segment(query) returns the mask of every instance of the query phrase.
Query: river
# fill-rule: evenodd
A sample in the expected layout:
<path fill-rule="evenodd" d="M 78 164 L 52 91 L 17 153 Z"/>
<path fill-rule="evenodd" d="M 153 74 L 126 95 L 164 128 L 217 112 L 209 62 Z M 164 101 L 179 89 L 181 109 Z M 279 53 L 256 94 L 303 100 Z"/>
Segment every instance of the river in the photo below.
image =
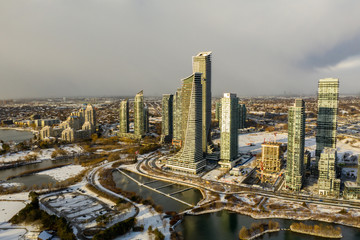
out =
<path fill-rule="evenodd" d="M 28 131 L 23 131 L 11 129 L 0 129 L 0 140 L 2 140 L 5 142 L 11 141 L 18 142 L 22 142 L 22 141 L 31 139 L 34 136 L 32 132 Z"/>
<path fill-rule="evenodd" d="M 176 227 L 176 231 L 181 232 L 185 240 L 216 240 L 239 239 L 238 234 L 243 225 L 248 228 L 255 222 L 267 222 L 269 219 L 257 220 L 245 215 L 240 214 L 224 210 L 218 212 L 199 215 L 195 216 L 191 215 L 185 215 L 184 220 Z M 114 172 L 113 175 L 117 186 L 128 191 L 133 191 L 145 198 L 151 196 L 155 203 L 162 206 L 165 211 L 181 211 L 187 208 L 187 206 L 160 194 L 143 187 L 140 187 L 133 181 L 119 172 Z M 288 231 L 281 231 L 276 233 L 266 234 L 259 238 L 265 240 L 271 239 L 280 240 L 324 240 L 324 238 L 317 237 L 295 233 Z M 343 239 L 350 240 L 360 239 L 360 229 L 333 224 L 342 229 Z M 194 204 L 201 199 L 201 194 L 197 189 L 192 192 L 185 192 L 176 196 L 187 202 Z M 130 172 L 125 172 L 143 184 L 155 180 Z M 281 228 L 288 228 L 295 221 L 283 219 L 272 219 L 271 220 L 279 222 Z M 167 188 L 160 189 L 160 191 L 172 192 L 181 187 L 186 188 L 185 186 L 177 185 L 173 185 Z M 159 182 L 150 183 L 149 186 L 157 187 L 167 185 L 167 182 L 157 181 Z M 303 223 L 312 224 L 322 224 L 321 222 L 315 221 L 302 221 Z"/>
<path fill-rule="evenodd" d="M 189 206 L 175 200 L 153 191 L 145 187 L 140 186 L 129 178 L 122 174 L 117 171 L 114 171 L 113 175 L 116 186 L 124 190 L 129 191 L 135 192 L 145 198 L 151 197 L 157 205 L 161 205 L 165 211 L 174 211 L 179 212 L 183 211 L 189 207 Z M 191 204 L 195 204 L 202 199 L 202 193 L 197 189 L 193 189 L 188 190 L 174 195 L 173 196 L 181 200 Z M 177 191 L 189 188 L 189 187 L 177 184 L 173 185 L 158 189 L 165 194 L 177 192 Z M 126 172 L 126 173 L 140 182 L 143 183 L 154 181 L 154 179 L 149 178 L 130 172 Z M 168 185 L 172 183 L 161 181 L 157 181 L 146 185 L 156 188 Z"/>
<path fill-rule="evenodd" d="M 35 170 L 49 167 L 61 164 L 69 163 L 73 163 L 73 159 L 49 160 L 51 159 L 47 160 L 43 160 L 42 162 L 26 165 L 21 166 L 14 168 L 0 170 L 0 180 L 4 181 L 5 180 L 10 176 L 17 175 L 25 171 L 31 170 Z M 27 176 L 15 178 L 5 182 L 12 183 L 20 183 L 25 185 L 26 186 L 32 186 L 35 184 L 37 185 L 48 184 L 49 182 L 54 183 L 57 181 L 55 179 L 47 175 L 41 175 L 41 173 L 37 174 L 34 174 Z"/>

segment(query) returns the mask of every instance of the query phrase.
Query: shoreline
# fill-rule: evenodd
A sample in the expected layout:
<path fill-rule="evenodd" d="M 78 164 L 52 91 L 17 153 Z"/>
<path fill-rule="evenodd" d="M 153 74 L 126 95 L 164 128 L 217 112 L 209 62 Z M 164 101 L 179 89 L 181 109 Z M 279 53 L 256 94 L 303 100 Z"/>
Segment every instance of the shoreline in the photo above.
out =
<path fill-rule="evenodd" d="M 313 232 L 309 232 L 293 229 L 290 225 L 290 231 L 297 233 L 308 235 L 319 237 L 325 238 L 336 239 L 341 239 L 343 237 L 342 234 L 341 234 L 337 236 L 331 236 L 327 235 L 317 234 Z"/>
<path fill-rule="evenodd" d="M 267 233 L 270 233 L 282 231 L 280 228 L 279 229 L 267 230 L 264 231 L 255 235 L 250 237 L 251 238 L 246 238 L 246 240 L 250 240 L 255 239 Z"/>
<path fill-rule="evenodd" d="M 315 221 L 327 223 L 332 223 L 345 226 L 347 227 L 351 227 L 355 228 L 360 229 L 360 225 L 352 225 L 336 221 L 333 221 L 321 218 L 311 217 L 291 217 L 284 215 L 282 215 L 272 216 L 267 213 L 262 214 L 264 215 L 256 214 L 252 214 L 248 212 L 244 211 L 239 211 L 226 207 L 222 207 L 216 209 L 208 210 L 197 213 L 192 212 L 192 210 L 189 210 L 183 214 L 196 216 L 206 214 L 213 213 L 225 210 L 228 211 L 238 214 L 249 216 L 254 219 L 258 220 L 265 219 L 284 219 L 288 220 L 307 221 Z"/>
<path fill-rule="evenodd" d="M 29 128 L 13 127 L 0 127 L 0 130 L 10 130 L 21 131 L 32 132 L 33 134 L 38 132 L 37 130 L 29 129 Z"/>

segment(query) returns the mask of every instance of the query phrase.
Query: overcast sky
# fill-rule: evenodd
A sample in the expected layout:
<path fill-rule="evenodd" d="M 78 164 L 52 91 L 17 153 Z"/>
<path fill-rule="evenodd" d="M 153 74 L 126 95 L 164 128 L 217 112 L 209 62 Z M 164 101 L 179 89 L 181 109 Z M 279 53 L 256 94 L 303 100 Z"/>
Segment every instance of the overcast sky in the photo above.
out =
<path fill-rule="evenodd" d="M 213 51 L 212 91 L 214 96 L 220 96 L 224 92 L 234 92 L 240 96 L 278 95 L 285 94 L 316 94 L 317 82 L 319 78 L 334 77 L 340 79 L 340 94 L 360 93 L 360 0 L 343 0 L 339 1 L 321 0 L 282 1 L 254 0 L 183 0 L 179 1 L 165 0 L 0 0 L 0 99 L 32 97 L 83 96 L 109 96 L 134 95 L 143 88 L 145 97 L 174 92 L 182 84 L 180 80 L 192 74 L 192 56 L 201 51 Z"/>

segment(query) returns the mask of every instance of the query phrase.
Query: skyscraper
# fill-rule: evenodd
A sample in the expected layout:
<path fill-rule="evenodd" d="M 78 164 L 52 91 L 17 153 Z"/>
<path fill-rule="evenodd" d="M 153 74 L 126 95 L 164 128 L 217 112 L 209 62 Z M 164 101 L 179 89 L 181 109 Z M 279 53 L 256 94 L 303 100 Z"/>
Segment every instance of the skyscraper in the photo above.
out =
<path fill-rule="evenodd" d="M 145 129 L 144 122 L 145 124 L 144 113 L 144 106 L 143 95 L 143 91 L 141 91 L 135 96 L 134 107 L 134 133 L 135 135 L 139 135 L 141 136 L 145 134 Z"/>
<path fill-rule="evenodd" d="M 296 99 L 294 106 L 289 108 L 288 117 L 288 132 L 287 163 L 286 184 L 289 188 L 296 191 L 300 191 L 303 182 L 304 168 L 304 156 L 305 134 L 305 102 L 301 99 Z"/>
<path fill-rule="evenodd" d="M 218 120 L 220 125 L 220 121 L 221 116 L 220 118 L 221 112 L 221 99 L 220 101 L 216 101 L 215 106 L 215 119 L 217 122 Z"/>
<path fill-rule="evenodd" d="M 238 99 L 235 94 L 229 93 L 224 93 L 224 97 L 221 100 L 221 141 L 220 152 L 221 165 L 223 167 L 232 168 L 231 162 L 237 158 L 238 154 L 238 105 Z M 221 164 L 222 163 L 227 163 L 225 164 Z"/>
<path fill-rule="evenodd" d="M 169 142 L 172 140 L 173 132 L 173 95 L 171 94 L 163 94 L 162 103 L 162 127 L 161 138 L 162 142 Z"/>
<path fill-rule="evenodd" d="M 168 160 L 167 164 L 171 169 L 195 174 L 199 173 L 206 166 L 206 161 L 203 157 L 202 144 L 202 94 L 201 73 L 195 73 L 189 77 L 184 79 L 181 93 L 182 97 L 182 119 L 183 133 L 182 133 L 184 141 L 183 146 L 179 152 L 172 158 Z"/>
<path fill-rule="evenodd" d="M 238 128 L 241 129 L 245 128 L 247 110 L 245 104 L 239 104 L 238 111 L 239 111 L 238 115 L 239 114 Z"/>
<path fill-rule="evenodd" d="M 95 129 L 96 126 L 96 112 L 94 108 L 91 104 L 87 104 L 87 106 L 85 110 L 85 122 L 89 122 Z"/>
<path fill-rule="evenodd" d="M 203 103 L 202 111 L 203 117 L 202 121 L 203 121 L 202 125 L 203 129 L 202 131 L 203 135 L 202 140 L 203 141 L 202 146 L 203 152 L 207 154 L 207 147 L 209 142 L 211 142 L 211 138 L 210 134 L 211 132 L 210 128 L 211 122 L 211 56 L 212 52 L 201 52 L 193 57 L 193 73 L 197 72 L 202 73 L 202 93 Z"/>
<path fill-rule="evenodd" d="M 178 88 L 173 98 L 173 143 L 177 142 L 178 144 L 179 142 L 181 147 L 182 138 L 181 140 L 182 135 L 181 132 L 182 127 L 181 122 L 182 124 L 182 120 L 181 116 L 182 116 L 181 110 L 182 112 L 181 103 L 181 88 Z"/>
<path fill-rule="evenodd" d="M 128 133 L 129 131 L 129 103 L 128 99 L 124 100 L 123 100 L 120 105 L 120 133 Z"/>
<path fill-rule="evenodd" d="M 319 194 L 322 195 L 328 195 L 339 196 L 340 186 L 340 179 L 336 179 L 336 169 L 337 153 L 335 148 L 332 148 L 324 147 L 323 151 L 321 154 L 318 164 L 319 176 L 318 180 L 318 184 Z"/>
<path fill-rule="evenodd" d="M 144 118 L 144 133 L 148 133 L 149 131 L 149 110 L 147 106 L 144 106 L 144 116 L 143 114 Z"/>
<path fill-rule="evenodd" d="M 318 161 L 321 153 L 324 147 L 336 148 L 336 137 L 337 121 L 338 107 L 339 85 L 339 80 L 337 79 L 327 78 L 329 79 L 320 79 L 318 86 L 318 111 L 317 122 L 316 145 L 316 160 Z"/>

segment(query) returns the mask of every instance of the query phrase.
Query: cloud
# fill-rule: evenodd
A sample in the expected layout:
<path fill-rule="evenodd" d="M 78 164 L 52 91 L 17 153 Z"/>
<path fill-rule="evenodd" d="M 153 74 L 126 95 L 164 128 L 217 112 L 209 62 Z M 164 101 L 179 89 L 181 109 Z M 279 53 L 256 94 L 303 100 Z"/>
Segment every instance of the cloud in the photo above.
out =
<path fill-rule="evenodd" d="M 329 72 L 342 71 L 351 70 L 355 68 L 359 68 L 360 66 L 360 55 L 356 56 L 350 57 L 339 62 L 334 65 L 330 65 L 325 67 L 315 69 L 318 71 L 321 72 Z"/>
<path fill-rule="evenodd" d="M 223 92 L 236 92 L 240 96 L 281 94 L 285 92 L 297 94 L 315 94 L 318 79 L 329 73 L 318 71 L 329 66 L 334 66 L 352 56 L 360 56 L 360 16 L 358 12 L 360 2 L 356 0 L 333 1 L 321 0 L 288 1 L 284 0 L 264 1 L 227 0 L 172 1 L 164 0 L 106 0 L 51 1 L 45 0 L 0 0 L 0 98 L 71 96 L 134 95 L 143 88 L 145 96 L 176 92 L 181 79 L 191 74 L 191 57 L 201 51 L 213 50 L 213 95 L 221 96 Z M 350 92 L 359 87 L 357 71 L 349 71 L 340 77 L 344 83 L 341 92 Z"/>

